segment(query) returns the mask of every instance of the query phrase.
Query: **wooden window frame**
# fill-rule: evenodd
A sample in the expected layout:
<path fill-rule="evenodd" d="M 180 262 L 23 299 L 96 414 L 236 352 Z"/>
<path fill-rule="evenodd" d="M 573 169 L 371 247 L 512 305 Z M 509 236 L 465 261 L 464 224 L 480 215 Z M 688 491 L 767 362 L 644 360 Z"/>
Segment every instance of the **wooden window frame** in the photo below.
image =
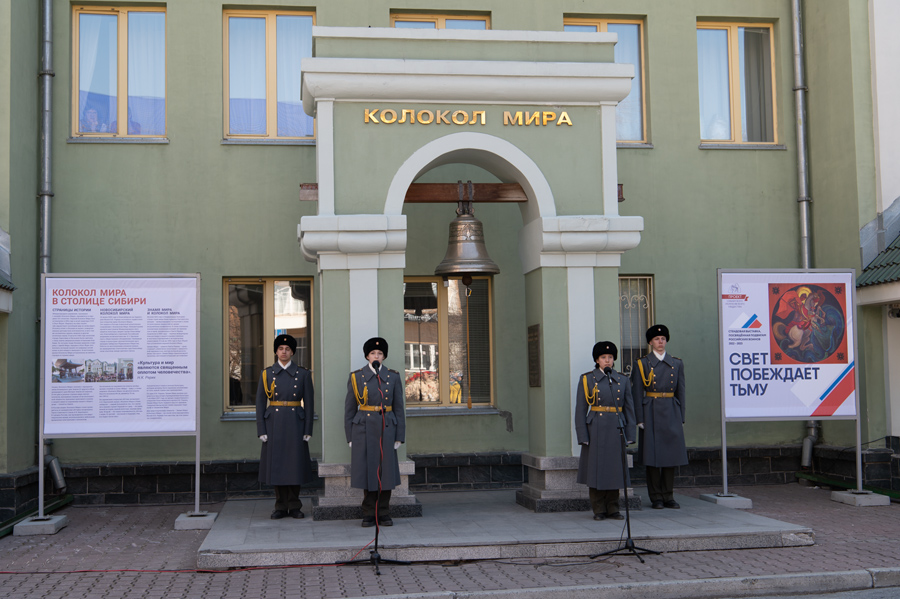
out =
<path fill-rule="evenodd" d="M 608 25 L 612 24 L 637 25 L 639 34 L 638 39 L 640 54 L 640 68 L 641 82 L 640 88 L 641 98 L 641 140 L 617 140 L 617 144 L 649 144 L 647 132 L 647 101 L 646 92 L 647 82 L 645 60 L 646 60 L 645 29 L 646 25 L 644 19 L 610 18 L 585 18 L 565 17 L 563 21 L 563 28 L 567 25 L 588 26 L 596 26 L 598 32 L 608 32 Z"/>
<path fill-rule="evenodd" d="M 467 403 L 465 393 L 459 403 L 450 403 L 449 324 L 449 303 L 442 277 L 428 276 L 405 276 L 402 282 L 433 283 L 438 284 L 438 358 L 439 380 L 439 402 L 405 402 L 408 408 L 444 408 L 467 409 Z M 488 315 L 490 336 L 489 343 L 489 349 L 491 369 L 490 386 L 490 402 L 472 402 L 473 407 L 494 407 L 496 397 L 495 384 L 496 378 L 494 364 L 495 349 L 493 303 L 493 281 L 491 276 L 474 276 L 473 280 L 486 280 L 488 284 Z M 406 341 L 404 337 L 403 351 L 404 355 L 404 363 L 401 367 L 405 382 L 405 357 Z M 456 280 L 460 277 L 449 277 Z"/>
<path fill-rule="evenodd" d="M 702 145 L 736 145 L 775 146 L 779 145 L 778 112 L 776 77 L 775 28 L 773 23 L 739 22 L 716 22 L 698 21 L 696 30 L 725 30 L 728 35 L 728 54 L 729 76 L 728 86 L 731 121 L 731 140 L 700 139 Z M 760 28 L 769 29 L 770 58 L 770 71 L 772 94 L 772 99 L 773 141 L 743 141 L 743 126 L 741 108 L 741 83 L 739 57 L 739 31 L 741 27 Z"/>
<path fill-rule="evenodd" d="M 486 30 L 491 30 L 491 20 L 489 15 L 483 15 L 463 14 L 459 15 L 449 14 L 402 13 L 391 13 L 390 20 L 391 27 L 395 27 L 396 20 L 405 21 L 428 22 L 435 23 L 435 29 L 445 29 L 446 19 L 461 20 L 484 21 Z"/>
<path fill-rule="evenodd" d="M 312 16 L 312 26 L 316 25 L 316 11 L 284 10 L 223 9 L 223 109 L 224 113 L 223 128 L 223 137 L 227 140 L 315 140 L 317 123 L 313 120 L 313 134 L 309 136 L 278 136 L 277 131 L 277 56 L 276 17 L 281 16 Z M 229 49 L 229 21 L 230 17 L 245 18 L 265 18 L 266 22 L 266 135 L 229 133 L 230 113 L 230 97 L 229 76 L 230 72 Z"/>
<path fill-rule="evenodd" d="M 223 350 L 223 410 L 226 414 L 230 413 L 253 412 L 256 405 L 236 406 L 230 405 L 229 388 L 230 383 L 229 360 L 229 285 L 241 284 L 263 285 L 263 328 L 264 334 L 263 345 L 264 355 L 269 355 L 271 360 L 264 360 L 263 367 L 267 366 L 274 362 L 274 353 L 266 351 L 272 347 L 275 339 L 275 281 L 308 282 L 310 287 L 310 300 L 307 315 L 309 342 L 310 370 L 315 371 L 315 329 L 313 325 L 315 318 L 315 301 L 314 278 L 305 276 L 276 276 L 274 277 L 229 277 L 223 278 L 222 292 L 223 326 L 222 346 Z"/>
<path fill-rule="evenodd" d="M 168 133 L 168 18 L 166 7 L 142 6 L 117 6 L 73 5 L 72 10 L 72 99 L 70 135 L 74 138 L 100 137 L 105 138 L 165 138 Z M 165 130 L 163 134 L 128 134 L 128 14 L 133 13 L 149 13 L 156 12 L 166 14 L 164 47 L 166 104 L 165 117 Z M 116 71 L 117 75 L 116 90 L 116 122 L 125 124 L 123 132 L 79 132 L 80 54 L 80 14 L 112 15 L 117 15 L 117 32 Z"/>

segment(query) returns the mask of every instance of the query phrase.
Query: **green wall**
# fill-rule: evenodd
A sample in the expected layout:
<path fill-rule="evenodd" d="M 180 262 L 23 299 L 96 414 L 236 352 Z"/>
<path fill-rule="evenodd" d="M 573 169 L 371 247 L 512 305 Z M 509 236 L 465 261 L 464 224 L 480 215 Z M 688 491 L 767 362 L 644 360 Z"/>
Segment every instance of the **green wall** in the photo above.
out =
<path fill-rule="evenodd" d="M 653 148 L 620 148 L 618 177 L 627 198 L 619 213 L 645 217 L 641 245 L 623 255 L 621 274 L 654 274 L 657 319 L 672 328 L 671 352 L 685 360 L 688 380 L 688 445 L 719 445 L 719 384 L 716 316 L 716 268 L 795 268 L 799 266 L 789 4 L 786 0 L 556 0 L 464 0 L 452 4 L 459 11 L 487 11 L 494 29 L 562 30 L 562 16 L 644 16 L 648 138 Z M 348 339 L 342 347 L 315 347 L 316 380 L 322 414 L 333 417 L 354 361 L 344 353 L 349 341 L 346 273 L 318 274 L 297 247 L 297 223 L 317 206 L 298 201 L 299 183 L 316 182 L 315 146 L 223 145 L 222 4 L 206 0 L 169 0 L 167 6 L 168 143 L 161 145 L 68 143 L 71 120 L 71 4 L 56 0 L 54 106 L 54 189 L 52 267 L 55 272 L 201 272 L 201 418 L 203 459 L 257 459 L 259 446 L 253 422 L 223 422 L 222 280 L 227 277 L 315 276 L 315 297 L 323 285 L 328 300 L 317 303 L 314 343 L 324 326 Z M 498 415 L 411 418 L 407 452 L 523 450 L 550 456 L 569 448 L 565 432 L 547 439 L 546 430 L 569 431 L 570 422 L 552 409 L 568 391 L 567 315 L 555 303 L 566 279 L 561 269 L 545 269 L 522 275 L 517 250 L 521 218 L 514 205 L 477 206 L 491 254 L 502 268 L 494 283 L 496 406 L 512 414 L 513 432 Z M 0 216 L 12 234 L 15 311 L 6 321 L 7 375 L 0 386 L 0 464 L 8 471 L 33 465 L 37 402 L 36 374 L 38 285 L 36 248 L 38 12 L 37 2 L 0 3 L 0 47 L 12 57 L 0 69 Z M 841 0 L 806 2 L 812 182 L 816 267 L 858 267 L 858 226 L 874 217 L 866 3 Z M 774 22 L 779 150 L 700 150 L 695 26 L 698 18 L 716 20 L 743 18 Z M 338 211 L 380 212 L 393 173 L 410 151 L 440 134 L 437 127 L 360 126 L 363 105 L 337 106 Z M 535 158 L 550 182 L 561 214 L 598 213 L 597 198 L 577 190 L 600 188 L 598 115 L 587 108 L 570 110 L 575 125 L 561 144 L 549 129 L 508 131 L 494 121 L 476 130 L 503 135 Z M 58 440 L 55 450 L 65 462 L 190 460 L 193 439 Z M 453 205 L 404 206 L 410 222 L 406 275 L 429 275 L 443 255 Z M 391 8 L 403 7 L 383 0 L 333 0 L 312 4 L 319 25 L 388 26 Z M 731 444 L 774 444 L 796 442 L 806 433 L 801 423 L 728 425 Z M 542 322 L 545 387 L 531 390 L 524 375 L 526 325 Z M 447 166 L 426 174 L 422 181 L 495 180 L 478 168 Z M 322 440 L 318 424 L 312 452 L 348 457 L 342 438 Z M 612 305 L 597 306 L 598 334 L 614 334 Z M 595 281 L 607 303 L 614 283 L 605 270 Z M 826 440 L 844 441 L 846 422 L 825 427 Z M 296 6 L 284 0 L 246 0 L 241 7 Z M 446 9 L 446 2 L 420 0 L 411 11 Z M 880 405 L 867 410 L 871 434 L 877 434 Z M 356 150 L 371 143 L 379 147 L 378 162 Z M 400 273 L 381 273 L 386 286 L 400 282 Z M 532 418 L 550 419 L 536 432 L 528 433 Z M 878 351 L 875 342 L 859 346 L 865 354 Z M 865 381 L 867 394 L 876 393 L 872 380 Z"/>
<path fill-rule="evenodd" d="M 0 198 L 0 225 L 9 232 L 11 239 L 11 272 L 16 289 L 13 293 L 13 313 L 0 316 L 0 345 L 0 358 L 3 364 L 0 376 L 0 471 L 12 472 L 28 468 L 36 463 L 38 384 L 36 364 L 38 360 L 38 263 L 37 258 L 38 204 L 35 200 L 38 189 L 38 117 L 38 73 L 40 69 L 39 2 L 7 2 L 0 5 L 0 56 L 9 56 L 0 67 Z"/>

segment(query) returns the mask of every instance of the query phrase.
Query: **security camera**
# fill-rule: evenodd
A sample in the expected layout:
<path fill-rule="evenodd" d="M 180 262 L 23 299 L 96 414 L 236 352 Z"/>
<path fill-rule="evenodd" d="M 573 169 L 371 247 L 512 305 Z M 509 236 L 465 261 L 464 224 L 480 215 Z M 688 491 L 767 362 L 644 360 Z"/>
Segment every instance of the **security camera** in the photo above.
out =
<path fill-rule="evenodd" d="M 888 314 L 889 318 L 893 318 L 895 319 L 900 318 L 900 304 L 889 304 L 888 307 Z"/>

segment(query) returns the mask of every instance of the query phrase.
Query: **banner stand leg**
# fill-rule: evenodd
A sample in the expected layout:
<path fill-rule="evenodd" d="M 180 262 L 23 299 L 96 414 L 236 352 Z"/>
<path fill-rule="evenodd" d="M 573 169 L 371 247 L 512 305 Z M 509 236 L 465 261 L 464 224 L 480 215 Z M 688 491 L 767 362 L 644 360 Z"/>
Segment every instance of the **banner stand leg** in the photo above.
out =
<path fill-rule="evenodd" d="M 174 530 L 206 530 L 211 529 L 217 517 L 217 512 L 200 511 L 200 434 L 198 425 L 195 437 L 195 478 L 194 482 L 195 492 L 195 497 L 194 510 L 178 516 L 175 523 Z"/>
<path fill-rule="evenodd" d="M 861 444 L 861 429 L 859 417 L 857 415 L 856 422 L 856 441 L 857 439 L 856 452 L 857 488 L 853 490 L 833 491 L 831 495 L 831 500 L 858 507 L 877 506 L 886 506 L 890 505 L 890 498 L 885 495 L 878 494 L 862 489 L 862 467 Z"/>
<path fill-rule="evenodd" d="M 58 532 L 68 524 L 68 518 L 64 515 L 48 516 L 44 514 L 45 470 L 44 435 L 41 429 L 38 436 L 39 451 L 38 474 L 38 515 L 27 519 L 15 525 L 13 531 L 14 536 L 52 535 Z"/>
<path fill-rule="evenodd" d="M 722 442 L 721 452 L 722 458 L 722 466 L 723 488 L 721 492 L 714 494 L 701 494 L 699 499 L 734 509 L 752 509 L 752 500 L 733 494 L 728 491 L 728 474 L 727 451 L 726 423 L 723 409 L 721 434 Z"/>

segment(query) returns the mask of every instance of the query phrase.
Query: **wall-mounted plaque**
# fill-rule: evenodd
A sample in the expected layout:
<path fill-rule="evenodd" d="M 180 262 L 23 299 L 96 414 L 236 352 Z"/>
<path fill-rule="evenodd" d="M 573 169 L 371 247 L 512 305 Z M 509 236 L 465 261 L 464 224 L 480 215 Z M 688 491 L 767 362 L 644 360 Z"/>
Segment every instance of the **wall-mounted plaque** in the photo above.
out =
<path fill-rule="evenodd" d="M 527 334 L 528 346 L 529 387 L 541 387 L 542 384 L 541 379 L 540 324 L 536 324 L 528 327 Z"/>

